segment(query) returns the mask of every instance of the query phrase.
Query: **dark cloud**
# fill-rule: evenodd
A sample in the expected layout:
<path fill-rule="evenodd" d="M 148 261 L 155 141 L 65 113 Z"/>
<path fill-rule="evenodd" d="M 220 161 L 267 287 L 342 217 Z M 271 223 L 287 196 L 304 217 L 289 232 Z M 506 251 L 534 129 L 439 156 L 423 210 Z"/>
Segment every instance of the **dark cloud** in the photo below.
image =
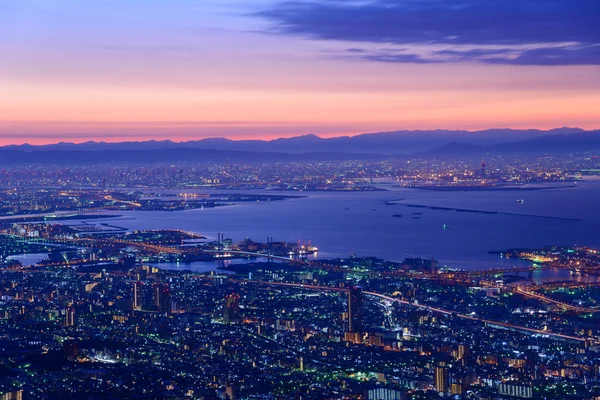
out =
<path fill-rule="evenodd" d="M 444 62 L 444 60 L 439 60 L 431 58 L 427 58 L 414 54 L 394 54 L 376 53 L 363 56 L 361 58 L 365 60 L 372 61 L 384 62 L 393 63 L 414 63 L 418 64 L 437 63 Z"/>
<path fill-rule="evenodd" d="M 435 55 L 454 57 L 461 59 L 471 60 L 485 57 L 503 55 L 505 55 L 516 52 L 514 49 L 508 49 L 481 49 L 459 50 L 443 50 L 434 52 Z"/>
<path fill-rule="evenodd" d="M 527 50 L 511 62 L 521 64 L 571 64 L 565 57 L 573 57 L 573 64 L 598 64 L 597 48 L 592 45 L 600 43 L 600 0 L 415 0 L 315 1 L 285 1 L 259 14 L 271 21 L 275 32 L 288 35 L 297 35 L 313 39 L 398 44 L 428 44 L 486 46 L 492 45 L 511 46 L 556 43 L 577 43 L 580 47 L 573 49 L 547 47 L 543 50 Z M 485 62 L 493 55 L 457 54 L 456 56 Z M 390 61 L 397 57 L 400 62 L 410 62 L 411 57 L 403 56 L 386 58 L 374 57 L 379 61 Z M 414 56 L 415 62 L 423 62 L 423 57 Z M 497 61 L 502 62 L 507 58 L 499 57 Z"/>
<path fill-rule="evenodd" d="M 346 52 L 351 53 L 363 53 L 368 52 L 364 49 L 358 48 L 350 48 L 346 49 Z"/>

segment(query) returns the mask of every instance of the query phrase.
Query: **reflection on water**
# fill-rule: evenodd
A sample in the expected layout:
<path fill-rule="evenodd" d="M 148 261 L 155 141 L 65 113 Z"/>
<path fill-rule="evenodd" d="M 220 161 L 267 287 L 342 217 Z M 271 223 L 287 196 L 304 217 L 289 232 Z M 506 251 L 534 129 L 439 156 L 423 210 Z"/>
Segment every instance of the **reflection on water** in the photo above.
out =
<path fill-rule="evenodd" d="M 34 265 L 47 258 L 47 253 L 35 253 L 31 254 L 25 254 L 15 255 L 7 257 L 8 260 L 14 260 L 19 261 L 22 265 L 27 266 Z"/>
<path fill-rule="evenodd" d="M 235 264 L 247 264 L 255 262 L 266 262 L 267 258 L 257 258 L 253 259 L 232 259 L 224 260 L 206 261 L 186 263 L 149 263 L 149 265 L 164 269 L 182 271 L 189 270 L 195 272 L 207 272 L 216 271 L 224 273 L 231 273 L 230 271 L 219 269 L 222 267 L 226 267 Z"/>
<path fill-rule="evenodd" d="M 571 274 L 570 270 L 547 270 L 545 271 L 534 271 L 533 276 L 533 281 L 537 284 L 566 281 L 573 281 L 585 283 L 600 282 L 600 277 L 593 275 L 577 275 Z"/>

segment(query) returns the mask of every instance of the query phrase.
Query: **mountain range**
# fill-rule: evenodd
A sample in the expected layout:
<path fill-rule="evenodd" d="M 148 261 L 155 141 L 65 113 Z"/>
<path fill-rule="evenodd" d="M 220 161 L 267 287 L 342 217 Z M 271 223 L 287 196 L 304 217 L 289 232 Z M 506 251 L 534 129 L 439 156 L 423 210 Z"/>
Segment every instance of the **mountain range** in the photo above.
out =
<path fill-rule="evenodd" d="M 0 164 L 33 163 L 85 164 L 109 162 L 132 162 L 141 163 L 164 162 L 209 162 L 222 163 L 227 157 L 232 162 L 254 163 L 261 162 L 344 160 L 359 159 L 381 159 L 392 156 L 476 156 L 486 154 L 512 154 L 516 153 L 539 154 L 550 153 L 554 154 L 600 150 L 600 130 L 586 131 L 582 129 L 565 127 L 546 131 L 534 130 L 495 129 L 482 131 L 437 130 L 431 131 L 403 131 L 371 133 L 354 136 L 324 138 L 314 135 L 308 135 L 270 140 L 234 140 L 222 138 L 212 138 L 183 142 L 170 141 L 110 142 L 61 143 L 46 145 L 12 145 L 0 147 Z"/>

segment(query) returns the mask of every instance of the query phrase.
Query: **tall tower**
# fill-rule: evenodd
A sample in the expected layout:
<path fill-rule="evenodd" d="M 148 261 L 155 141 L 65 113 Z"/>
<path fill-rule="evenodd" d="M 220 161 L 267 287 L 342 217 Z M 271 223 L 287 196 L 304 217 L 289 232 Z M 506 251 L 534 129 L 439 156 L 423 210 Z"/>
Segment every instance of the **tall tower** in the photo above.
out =
<path fill-rule="evenodd" d="M 363 332 L 363 297 L 362 288 L 355 286 L 351 286 L 348 291 L 348 332 Z"/>
<path fill-rule="evenodd" d="M 484 162 L 482 162 L 481 167 L 481 178 L 484 179 L 486 178 L 486 163 Z"/>
<path fill-rule="evenodd" d="M 240 321 L 240 309 L 239 302 L 240 298 L 239 295 L 233 293 L 225 297 L 225 302 L 223 310 L 223 318 L 225 323 L 235 323 Z"/>

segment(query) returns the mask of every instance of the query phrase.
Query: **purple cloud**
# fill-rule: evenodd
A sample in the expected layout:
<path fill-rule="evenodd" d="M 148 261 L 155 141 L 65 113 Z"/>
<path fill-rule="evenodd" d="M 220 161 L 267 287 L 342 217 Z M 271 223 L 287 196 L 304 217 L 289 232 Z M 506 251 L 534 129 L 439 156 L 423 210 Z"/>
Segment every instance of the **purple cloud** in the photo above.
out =
<path fill-rule="evenodd" d="M 473 60 L 482 62 L 533 65 L 599 64 L 596 44 L 600 44 L 600 1 L 596 0 L 376 0 L 357 2 L 339 1 L 284 1 L 259 14 L 273 23 L 273 31 L 280 34 L 301 36 L 314 39 L 327 40 L 397 44 L 484 46 L 508 46 L 507 52 L 512 51 L 511 46 L 538 45 L 539 49 L 523 50 L 514 57 L 491 57 L 483 52 L 502 51 L 479 49 L 464 51 L 454 57 L 447 56 L 455 62 Z M 377 61 L 416 62 L 441 62 L 432 58 L 407 54 L 390 56 L 369 54 L 361 58 Z M 554 47 L 558 43 L 576 43 L 577 47 Z"/>

